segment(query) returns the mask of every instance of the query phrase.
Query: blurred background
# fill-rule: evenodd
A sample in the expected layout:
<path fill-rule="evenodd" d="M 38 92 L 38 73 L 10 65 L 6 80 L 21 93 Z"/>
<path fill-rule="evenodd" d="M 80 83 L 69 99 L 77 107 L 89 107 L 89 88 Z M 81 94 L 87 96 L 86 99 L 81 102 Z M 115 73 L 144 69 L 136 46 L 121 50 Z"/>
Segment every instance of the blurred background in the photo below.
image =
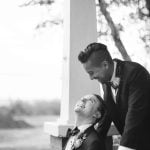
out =
<path fill-rule="evenodd" d="M 15 0 L 11 1 L 0 1 L 0 73 L 0 149 L 4 150 L 6 149 L 11 150 L 36 150 L 40 149 L 42 150 L 49 149 L 49 136 L 44 132 L 43 127 L 44 121 L 54 121 L 59 117 L 60 111 L 61 87 L 62 58 L 63 34 L 62 24 L 63 6 L 63 1 L 59 0 L 54 2 L 52 1 L 38 1 Z"/>
<path fill-rule="evenodd" d="M 62 70 L 63 36 L 64 32 L 63 25 L 63 18 L 64 0 L 15 0 L 11 1 L 0 1 L 0 150 L 45 150 L 49 149 L 49 136 L 43 132 L 43 125 L 44 121 L 55 121 L 59 118 L 60 112 L 61 93 L 62 85 Z M 138 62 L 150 71 L 150 12 L 149 14 L 150 5 L 148 0 L 102 0 L 100 4 L 98 0 L 95 1 L 97 13 L 97 25 L 98 41 L 107 45 L 113 57 L 117 57 L 121 59 L 130 60 Z"/>

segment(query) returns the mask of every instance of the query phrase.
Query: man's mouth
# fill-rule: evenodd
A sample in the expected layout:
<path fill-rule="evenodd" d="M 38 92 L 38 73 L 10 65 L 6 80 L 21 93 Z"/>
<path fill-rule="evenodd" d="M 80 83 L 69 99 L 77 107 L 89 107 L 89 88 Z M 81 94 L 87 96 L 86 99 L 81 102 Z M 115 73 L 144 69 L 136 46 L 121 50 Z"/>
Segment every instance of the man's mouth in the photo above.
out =
<path fill-rule="evenodd" d="M 83 105 L 77 105 L 77 107 L 84 108 L 86 107 Z"/>

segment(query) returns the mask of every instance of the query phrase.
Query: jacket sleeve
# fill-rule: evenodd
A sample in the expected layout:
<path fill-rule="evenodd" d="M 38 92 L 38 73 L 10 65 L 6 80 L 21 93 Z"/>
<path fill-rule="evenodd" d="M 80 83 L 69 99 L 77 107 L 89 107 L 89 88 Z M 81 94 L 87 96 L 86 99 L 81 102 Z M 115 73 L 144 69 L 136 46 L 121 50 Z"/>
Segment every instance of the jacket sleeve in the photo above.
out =
<path fill-rule="evenodd" d="M 106 138 L 108 131 L 111 125 L 112 119 L 110 117 L 106 103 L 104 91 L 105 89 L 104 83 L 102 86 L 100 83 L 100 87 L 103 94 L 103 96 L 102 96 L 104 100 L 103 100 L 102 104 L 104 107 L 104 113 L 102 117 L 98 123 L 95 125 L 97 125 L 96 128 L 95 128 L 98 133 L 99 137 Z"/>
<path fill-rule="evenodd" d="M 128 110 L 126 115 L 124 131 L 123 132 L 121 140 L 120 145 L 131 148 L 136 149 L 137 142 L 138 142 L 137 138 L 140 136 L 139 134 L 142 128 L 143 121 L 146 117 L 146 116 L 149 112 L 150 106 L 149 108 L 150 88 L 150 78 L 148 73 L 145 69 L 141 68 L 138 69 L 130 74 L 128 85 L 129 89 L 128 106 Z"/>
<path fill-rule="evenodd" d="M 98 123 L 96 130 L 98 133 L 99 137 L 106 138 L 108 131 L 111 125 L 112 120 L 111 119 L 107 111 L 106 111 L 103 117 Z"/>

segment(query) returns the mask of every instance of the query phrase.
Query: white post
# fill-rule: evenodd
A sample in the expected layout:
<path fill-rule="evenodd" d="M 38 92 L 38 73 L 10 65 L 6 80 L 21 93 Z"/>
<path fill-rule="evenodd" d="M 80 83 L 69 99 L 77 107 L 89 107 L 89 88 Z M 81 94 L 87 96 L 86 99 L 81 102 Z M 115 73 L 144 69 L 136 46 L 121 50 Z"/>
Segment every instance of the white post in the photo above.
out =
<path fill-rule="evenodd" d="M 99 92 L 99 85 L 90 80 L 88 76 L 83 69 L 82 66 L 78 60 L 78 56 L 79 52 L 85 48 L 89 43 L 98 41 L 97 40 L 96 18 L 96 6 L 95 1 L 91 0 L 66 0 L 65 3 L 65 21 L 64 28 L 65 26 L 64 41 L 64 46 L 63 67 L 63 82 L 61 110 L 61 118 L 64 122 L 69 123 L 73 123 L 74 119 L 74 106 L 77 100 L 82 96 L 89 93 L 95 93 Z"/>
<path fill-rule="evenodd" d="M 80 51 L 84 49 L 87 45 L 93 42 L 97 42 L 97 38 L 96 17 L 96 5 L 94 0 L 65 0 L 65 7 L 64 11 L 65 15 L 64 22 L 64 45 L 63 60 L 62 89 L 61 112 L 59 122 L 57 122 L 57 127 L 56 124 L 49 123 L 45 123 L 45 129 L 50 135 L 57 136 L 65 136 L 68 126 L 74 123 L 74 106 L 77 100 L 79 99 L 86 94 L 93 93 L 99 93 L 99 86 L 97 82 L 90 81 L 89 77 L 88 76 L 85 72 L 82 66 L 78 60 L 78 55 Z"/>

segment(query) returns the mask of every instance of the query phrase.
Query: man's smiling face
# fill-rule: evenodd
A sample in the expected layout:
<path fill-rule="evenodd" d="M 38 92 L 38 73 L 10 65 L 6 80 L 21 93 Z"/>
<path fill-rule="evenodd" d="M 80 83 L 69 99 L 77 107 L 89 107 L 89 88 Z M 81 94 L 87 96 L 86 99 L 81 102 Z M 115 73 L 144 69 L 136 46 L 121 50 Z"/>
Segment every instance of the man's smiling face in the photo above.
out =
<path fill-rule="evenodd" d="M 101 62 L 102 63 L 98 65 L 100 66 L 96 66 L 93 64 L 92 63 L 89 59 L 87 62 L 83 64 L 83 66 L 86 72 L 88 73 L 91 80 L 97 80 L 103 84 L 104 83 L 108 81 L 109 80 L 108 67 L 108 63 L 107 61 Z"/>
<path fill-rule="evenodd" d="M 76 103 L 74 110 L 76 113 L 76 114 L 84 116 L 88 118 L 88 117 L 92 117 L 96 112 L 97 114 L 98 108 L 100 104 L 99 100 L 95 97 L 97 96 L 91 95 L 87 95 L 83 97 Z"/>

